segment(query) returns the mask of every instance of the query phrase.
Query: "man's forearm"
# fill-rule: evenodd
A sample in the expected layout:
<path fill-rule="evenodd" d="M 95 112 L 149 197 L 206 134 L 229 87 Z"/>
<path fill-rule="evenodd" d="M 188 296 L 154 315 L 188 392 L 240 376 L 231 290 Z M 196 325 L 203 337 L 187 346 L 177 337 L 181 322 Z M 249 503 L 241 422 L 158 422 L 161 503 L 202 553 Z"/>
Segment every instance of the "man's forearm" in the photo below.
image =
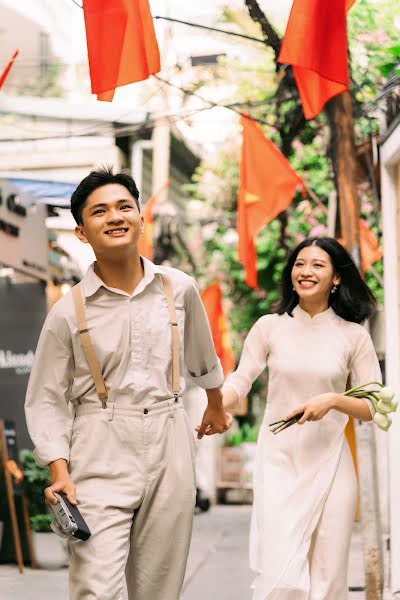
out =
<path fill-rule="evenodd" d="M 205 389 L 206 392 L 209 405 L 216 406 L 222 406 L 222 395 L 221 388 L 217 388 Z"/>
<path fill-rule="evenodd" d="M 66 459 L 56 459 L 49 464 L 49 468 L 50 472 L 51 480 L 53 482 L 58 479 L 63 479 L 69 477 L 68 466 Z"/>

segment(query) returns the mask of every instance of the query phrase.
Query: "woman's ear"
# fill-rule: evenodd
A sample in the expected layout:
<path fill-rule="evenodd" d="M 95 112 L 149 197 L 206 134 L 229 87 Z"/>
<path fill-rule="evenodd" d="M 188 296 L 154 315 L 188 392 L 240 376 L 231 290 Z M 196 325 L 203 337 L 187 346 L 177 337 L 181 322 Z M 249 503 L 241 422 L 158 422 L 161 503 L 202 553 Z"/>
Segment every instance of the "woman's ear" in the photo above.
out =
<path fill-rule="evenodd" d="M 333 279 L 333 281 L 334 285 L 338 286 L 341 282 L 341 277 L 339 275 L 335 275 Z"/>

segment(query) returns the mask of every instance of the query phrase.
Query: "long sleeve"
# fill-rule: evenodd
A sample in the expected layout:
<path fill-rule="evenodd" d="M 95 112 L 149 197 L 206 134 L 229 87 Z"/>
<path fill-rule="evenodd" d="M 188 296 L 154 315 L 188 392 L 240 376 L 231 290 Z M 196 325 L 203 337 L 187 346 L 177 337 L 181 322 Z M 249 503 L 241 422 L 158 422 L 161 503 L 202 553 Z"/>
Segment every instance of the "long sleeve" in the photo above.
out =
<path fill-rule="evenodd" d="M 186 311 L 185 320 L 184 352 L 185 364 L 189 377 L 194 384 L 205 389 L 211 389 L 221 386 L 223 382 L 223 372 L 220 361 L 216 353 L 213 342 L 208 318 L 203 304 L 197 289 L 196 283 L 191 278 L 191 284 L 186 291 L 185 298 L 185 307 Z"/>
<path fill-rule="evenodd" d="M 44 325 L 40 336 L 28 385 L 25 406 L 25 412 L 29 434 L 35 446 L 34 452 L 35 460 L 39 466 L 44 466 L 57 459 L 62 458 L 68 461 L 73 418 L 68 406 L 69 395 L 73 379 L 73 357 L 71 343 L 69 339 L 67 325 L 55 315 L 50 313 Z"/>
<path fill-rule="evenodd" d="M 234 388 L 238 395 L 240 401 L 247 395 L 250 390 L 253 383 L 266 367 L 268 351 L 266 336 L 263 330 L 263 324 L 268 326 L 268 317 L 261 317 L 253 326 L 246 337 L 238 367 L 226 380 L 224 386 L 229 386 Z"/>
<path fill-rule="evenodd" d="M 381 371 L 377 356 L 370 336 L 367 330 L 361 327 L 359 331 L 359 335 L 355 347 L 350 366 L 350 373 L 351 387 L 354 387 L 374 381 L 382 382 L 382 378 Z M 373 408 L 372 404 L 369 400 L 365 399 L 368 404 L 372 417 L 376 411 Z"/>
<path fill-rule="evenodd" d="M 370 336 L 367 330 L 362 327 L 360 327 L 353 354 L 350 365 L 351 385 L 353 387 L 373 381 L 382 381 L 382 376 L 377 356 Z"/>

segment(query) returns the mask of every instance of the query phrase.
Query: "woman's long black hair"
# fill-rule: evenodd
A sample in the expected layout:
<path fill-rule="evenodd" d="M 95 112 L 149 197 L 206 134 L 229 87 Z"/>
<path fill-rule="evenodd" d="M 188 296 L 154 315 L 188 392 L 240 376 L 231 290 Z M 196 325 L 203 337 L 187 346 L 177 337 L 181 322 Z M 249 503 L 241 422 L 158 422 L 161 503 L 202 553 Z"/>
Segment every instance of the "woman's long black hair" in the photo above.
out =
<path fill-rule="evenodd" d="M 337 314 L 345 320 L 360 323 L 373 316 L 376 310 L 376 299 L 362 278 L 349 252 L 334 238 L 326 237 L 312 237 L 304 240 L 294 248 L 282 273 L 281 290 L 281 299 L 274 311 L 279 314 L 287 313 L 292 316 L 292 312 L 299 301 L 299 296 L 293 289 L 291 275 L 293 267 L 299 253 L 303 248 L 314 245 L 324 250 L 330 257 L 335 274 L 339 276 L 341 280 L 336 292 L 329 297 L 329 304 Z"/>

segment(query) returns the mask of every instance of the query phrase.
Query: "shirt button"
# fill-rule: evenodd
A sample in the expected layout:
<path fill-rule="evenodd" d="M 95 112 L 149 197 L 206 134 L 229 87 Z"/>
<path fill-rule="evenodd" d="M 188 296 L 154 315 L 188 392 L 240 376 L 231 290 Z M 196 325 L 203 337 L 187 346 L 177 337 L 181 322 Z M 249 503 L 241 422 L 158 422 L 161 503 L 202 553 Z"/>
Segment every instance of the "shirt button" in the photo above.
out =
<path fill-rule="evenodd" d="M 143 410 L 144 414 L 148 414 L 149 410 L 146 408 Z"/>

